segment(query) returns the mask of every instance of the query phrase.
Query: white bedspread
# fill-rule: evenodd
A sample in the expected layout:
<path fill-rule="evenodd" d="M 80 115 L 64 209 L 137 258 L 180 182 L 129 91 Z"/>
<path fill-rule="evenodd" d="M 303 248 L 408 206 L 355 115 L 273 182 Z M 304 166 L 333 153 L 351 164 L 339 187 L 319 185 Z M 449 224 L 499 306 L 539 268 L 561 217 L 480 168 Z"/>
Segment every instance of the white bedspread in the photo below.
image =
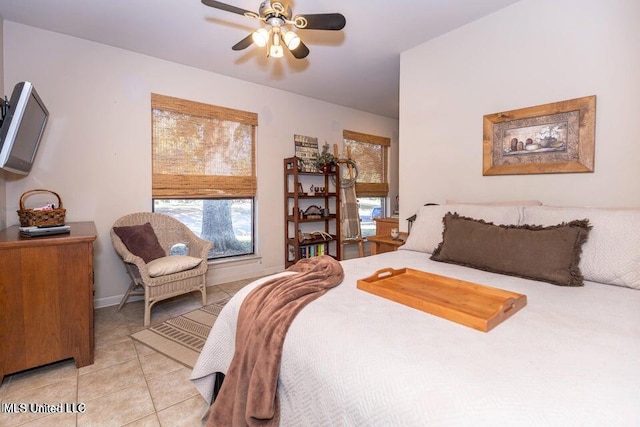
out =
<path fill-rule="evenodd" d="M 567 288 L 430 261 L 427 254 L 405 250 L 345 261 L 345 281 L 303 309 L 291 326 L 284 345 L 279 388 L 282 426 L 422 426 L 426 425 L 485 426 L 505 425 L 566 426 L 640 426 L 640 291 L 588 282 L 582 288 Z M 358 290 L 355 282 L 385 267 L 400 268 L 409 267 L 509 290 L 527 295 L 527 306 L 487 334 Z M 242 289 L 222 310 L 191 376 L 193 383 L 208 401 L 211 397 L 214 371 L 226 372 L 234 352 L 235 324 L 240 302 L 251 289 L 265 280 L 260 280 Z"/>

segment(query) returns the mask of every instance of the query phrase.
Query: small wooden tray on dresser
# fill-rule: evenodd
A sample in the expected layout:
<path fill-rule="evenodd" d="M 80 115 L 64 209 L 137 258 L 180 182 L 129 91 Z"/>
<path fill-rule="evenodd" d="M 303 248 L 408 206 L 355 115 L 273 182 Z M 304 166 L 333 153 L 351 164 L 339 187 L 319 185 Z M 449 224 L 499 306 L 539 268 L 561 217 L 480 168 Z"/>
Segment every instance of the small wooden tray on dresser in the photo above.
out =
<path fill-rule="evenodd" d="M 386 268 L 376 271 L 373 275 L 357 281 L 357 288 L 385 298 L 472 328 L 480 331 L 487 332 L 506 320 L 526 305 L 527 300 L 525 295 L 421 271 L 407 268 L 399 269 Z"/>

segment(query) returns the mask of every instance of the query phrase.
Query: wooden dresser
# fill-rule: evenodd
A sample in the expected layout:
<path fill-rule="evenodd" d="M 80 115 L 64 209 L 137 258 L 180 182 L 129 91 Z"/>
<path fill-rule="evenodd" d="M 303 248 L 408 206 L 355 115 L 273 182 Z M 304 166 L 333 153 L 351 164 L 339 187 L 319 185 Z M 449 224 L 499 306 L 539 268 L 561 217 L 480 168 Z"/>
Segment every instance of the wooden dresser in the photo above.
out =
<path fill-rule="evenodd" d="M 21 237 L 17 225 L 0 231 L 0 347 L 0 383 L 5 375 L 69 358 L 74 358 L 77 367 L 89 365 L 94 361 L 93 261 L 93 243 L 97 237 L 94 222 L 67 223 L 71 228 L 70 233 L 32 238 Z"/>

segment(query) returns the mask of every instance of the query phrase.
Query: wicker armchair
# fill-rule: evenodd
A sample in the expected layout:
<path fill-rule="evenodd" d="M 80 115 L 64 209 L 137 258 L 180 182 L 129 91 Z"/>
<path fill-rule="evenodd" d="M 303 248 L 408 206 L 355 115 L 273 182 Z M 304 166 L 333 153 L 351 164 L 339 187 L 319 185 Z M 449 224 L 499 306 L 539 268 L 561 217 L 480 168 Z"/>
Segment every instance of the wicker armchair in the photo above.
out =
<path fill-rule="evenodd" d="M 122 259 L 132 281 L 118 308 L 119 311 L 131 295 L 144 295 L 144 327 L 150 324 L 151 308 L 158 302 L 179 295 L 197 291 L 201 292 L 203 305 L 206 304 L 206 275 L 208 267 L 207 258 L 213 244 L 196 236 L 185 224 L 167 215 L 148 212 L 128 214 L 120 218 L 114 223 L 110 233 L 113 246 L 115 250 Z M 113 228 L 116 227 L 144 225 L 150 223 L 164 252 L 168 255 L 173 246 L 180 243 L 186 245 L 188 256 L 199 258 L 203 261 L 194 267 L 173 273 L 151 277 L 148 266 L 141 257 L 130 252 Z M 135 289 L 139 287 L 143 290 Z"/>

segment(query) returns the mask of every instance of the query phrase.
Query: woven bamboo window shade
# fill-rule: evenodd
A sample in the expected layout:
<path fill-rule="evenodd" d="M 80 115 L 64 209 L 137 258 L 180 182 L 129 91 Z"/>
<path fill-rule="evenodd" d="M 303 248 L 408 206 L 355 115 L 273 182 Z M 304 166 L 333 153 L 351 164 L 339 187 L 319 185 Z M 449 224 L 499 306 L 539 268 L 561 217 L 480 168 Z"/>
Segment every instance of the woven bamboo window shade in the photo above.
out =
<path fill-rule="evenodd" d="M 257 114 L 160 95 L 152 93 L 152 194 L 154 198 L 170 199 L 248 197 L 255 196 L 257 184 L 255 161 Z"/>
<path fill-rule="evenodd" d="M 355 185 L 356 195 L 359 197 L 385 197 L 388 195 L 389 187 L 387 180 L 388 156 L 388 148 L 390 145 L 390 138 L 381 137 L 347 130 L 343 130 L 344 148 L 349 147 L 352 160 L 356 162 L 358 170 L 358 178 Z"/>

